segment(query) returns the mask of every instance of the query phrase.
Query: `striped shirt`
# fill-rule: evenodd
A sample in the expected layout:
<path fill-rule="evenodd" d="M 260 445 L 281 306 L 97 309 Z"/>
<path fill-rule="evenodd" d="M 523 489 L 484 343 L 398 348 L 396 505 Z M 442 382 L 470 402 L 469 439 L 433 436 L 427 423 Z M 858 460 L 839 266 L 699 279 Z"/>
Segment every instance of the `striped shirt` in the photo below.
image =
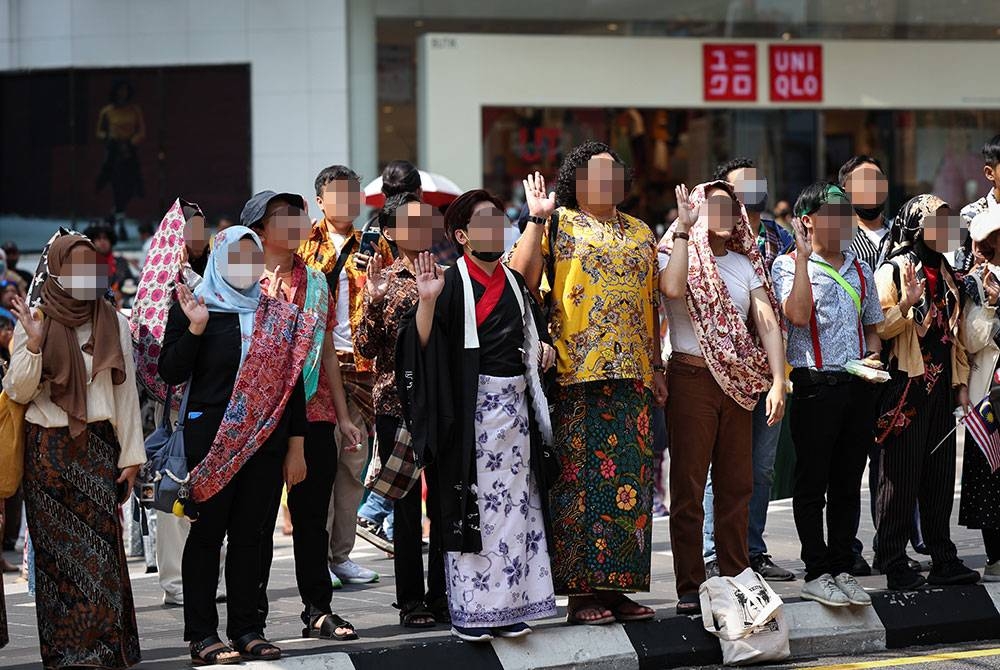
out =
<path fill-rule="evenodd" d="M 871 236 L 860 225 L 848 249 L 859 259 L 865 262 L 874 273 L 887 255 L 889 244 L 889 226 L 883 223 L 883 234 L 878 243 L 872 241 Z"/>

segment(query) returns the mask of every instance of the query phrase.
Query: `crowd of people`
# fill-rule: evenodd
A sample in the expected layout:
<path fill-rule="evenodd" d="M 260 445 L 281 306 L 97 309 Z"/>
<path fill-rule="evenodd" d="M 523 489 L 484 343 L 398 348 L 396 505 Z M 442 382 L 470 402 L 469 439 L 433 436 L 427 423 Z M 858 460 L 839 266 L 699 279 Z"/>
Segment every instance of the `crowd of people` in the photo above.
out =
<path fill-rule="evenodd" d="M 567 622 L 586 626 L 650 619 L 657 613 L 628 595 L 649 590 L 654 516 L 661 504 L 662 443 L 669 454 L 669 528 L 679 615 L 700 613 L 699 588 L 711 576 L 736 576 L 749 567 L 767 580 L 792 581 L 797 576 L 771 559 L 764 537 L 781 422 L 788 420 L 795 453 L 793 508 L 805 571 L 801 597 L 832 607 L 871 605 L 871 597 L 855 578 L 873 573 L 858 539 L 863 472 L 870 470 L 875 565 L 893 591 L 1000 579 L 1000 455 L 984 436 L 997 432 L 987 404 L 1000 386 L 1000 134 L 983 147 L 989 194 L 961 210 L 932 194 L 917 194 L 887 216 L 887 178 L 878 159 L 855 156 L 832 181 L 814 183 L 767 215 L 768 183 L 753 159 L 734 158 L 698 186 L 677 186 L 677 215 L 659 241 L 650 225 L 617 208 L 628 191 L 629 169 L 608 145 L 590 140 L 566 154 L 551 192 L 541 173 L 526 175 L 520 237 L 511 249 L 504 203 L 482 188 L 465 192 L 442 212 L 423 201 L 417 168 L 396 160 L 383 172 L 384 205 L 364 231 L 355 227 L 363 197 L 359 176 L 347 166 L 328 166 L 315 179 L 316 221 L 302 195 L 262 191 L 210 239 L 201 208 L 180 198 L 148 238 L 130 317 L 119 312 L 109 288 L 121 282 L 107 229 L 54 236 L 33 276 L 16 268 L 16 248 L 0 258 L 4 287 L 14 287 L 0 314 L 0 370 L 7 399 L 24 408 L 24 499 L 43 666 L 128 668 L 141 658 L 120 519 L 146 457 L 139 393 L 159 400 L 158 416 L 181 431 L 189 475 L 172 515 L 159 513 L 156 560 L 167 603 L 184 606 L 184 636 L 196 665 L 279 659 L 283 651 L 265 637 L 273 534 L 280 507 L 287 506 L 304 637 L 350 641 L 360 634 L 332 608 L 334 587 L 380 577 L 349 559 L 356 532 L 393 554 L 399 624 L 412 629 L 448 623 L 454 635 L 471 642 L 528 635 L 531 622 L 556 615 L 556 596 L 568 596 Z M 981 531 L 987 560 L 983 574 L 963 564 L 950 537 L 957 459 L 956 421 L 980 420 L 965 441 L 959 523 Z M 933 560 L 927 577 L 906 552 L 909 544 Z M 441 236 L 454 245 L 455 262 L 442 264 Z M 218 596 L 225 594 L 226 635 L 219 635 Z M 424 517 L 429 521 L 428 558 L 424 567 Z"/>

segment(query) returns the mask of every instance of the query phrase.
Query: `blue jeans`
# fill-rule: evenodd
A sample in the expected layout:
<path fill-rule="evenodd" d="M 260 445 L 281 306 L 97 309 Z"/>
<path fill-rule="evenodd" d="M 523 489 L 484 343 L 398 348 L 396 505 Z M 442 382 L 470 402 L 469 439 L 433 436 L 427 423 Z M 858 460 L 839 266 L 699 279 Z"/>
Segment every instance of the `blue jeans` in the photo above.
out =
<path fill-rule="evenodd" d="M 362 517 L 382 526 L 391 542 L 393 538 L 393 502 L 389 500 L 377 493 L 371 492 L 358 512 L 358 516 Z"/>
<path fill-rule="evenodd" d="M 781 432 L 781 423 L 771 426 L 767 426 L 766 396 L 762 395 L 753 412 L 753 445 L 752 449 L 753 469 L 753 491 L 749 506 L 748 545 L 750 557 L 754 557 L 767 553 L 767 549 L 763 536 L 765 528 L 772 483 L 774 474 L 774 465 Z M 703 541 L 705 562 L 716 560 L 714 533 L 714 498 L 712 486 L 711 474 L 709 474 L 703 502 L 704 512 Z"/>

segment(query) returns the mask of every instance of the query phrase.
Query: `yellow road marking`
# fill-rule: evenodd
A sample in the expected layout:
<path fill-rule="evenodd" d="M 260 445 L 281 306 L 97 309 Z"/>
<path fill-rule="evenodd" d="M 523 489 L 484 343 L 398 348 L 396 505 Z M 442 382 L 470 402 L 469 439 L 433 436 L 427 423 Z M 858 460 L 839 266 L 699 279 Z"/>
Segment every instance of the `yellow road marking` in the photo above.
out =
<path fill-rule="evenodd" d="M 943 653 L 864 662 L 822 666 L 811 666 L 808 670 L 863 670 L 871 668 L 881 668 L 930 663 L 945 661 L 996 656 L 1000 656 L 1000 647 L 990 649 L 974 650 L 959 652 Z"/>

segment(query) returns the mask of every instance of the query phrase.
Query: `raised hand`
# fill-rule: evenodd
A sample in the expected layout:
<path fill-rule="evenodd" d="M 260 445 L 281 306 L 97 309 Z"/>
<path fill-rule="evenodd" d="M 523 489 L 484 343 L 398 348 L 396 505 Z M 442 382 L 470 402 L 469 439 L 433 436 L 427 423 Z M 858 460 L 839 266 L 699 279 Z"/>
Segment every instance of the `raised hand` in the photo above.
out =
<path fill-rule="evenodd" d="M 796 258 L 802 258 L 807 261 L 813 251 L 811 238 L 811 234 L 806 230 L 804 225 L 799 218 L 793 218 L 792 225 L 795 237 L 796 253 Z"/>
<path fill-rule="evenodd" d="M 380 304 L 385 298 L 388 288 L 388 280 L 383 273 L 383 261 L 380 254 L 376 254 L 369 262 L 367 268 L 367 273 L 366 290 L 373 304 Z"/>
<path fill-rule="evenodd" d="M 202 335 L 209 318 L 209 313 L 203 298 L 196 298 L 188 287 L 183 284 L 178 284 L 177 289 L 177 298 L 183 312 L 190 322 L 189 331 L 196 335 Z"/>
<path fill-rule="evenodd" d="M 44 337 L 44 332 L 43 323 L 36 311 L 32 310 L 24 299 L 18 295 L 13 298 L 12 309 L 14 314 L 25 331 L 27 339 L 26 343 L 29 350 L 33 353 L 39 353 Z"/>
<path fill-rule="evenodd" d="M 436 264 L 432 253 L 424 251 L 420 253 L 414 263 L 418 290 L 419 300 L 435 301 L 442 291 L 444 286 L 444 278 L 443 273 Z"/>
<path fill-rule="evenodd" d="M 696 222 L 698 218 L 700 207 L 693 205 L 690 201 L 689 192 L 685 184 L 679 184 L 675 189 L 678 211 L 677 232 L 688 232 Z"/>
<path fill-rule="evenodd" d="M 985 275 L 984 284 L 984 288 L 989 305 L 995 306 L 1000 298 L 1000 283 L 992 272 L 987 271 Z"/>
<path fill-rule="evenodd" d="M 903 289 L 904 295 L 900 306 L 905 307 L 904 312 L 919 302 L 924 295 L 925 287 L 925 279 L 918 280 L 915 267 L 912 263 L 907 263 L 903 273 Z"/>
<path fill-rule="evenodd" d="M 522 182 L 530 215 L 548 219 L 556 208 L 555 193 L 551 192 L 546 193 L 546 186 L 544 178 L 537 170 L 534 174 L 530 174 Z"/>
<path fill-rule="evenodd" d="M 281 268 L 280 266 L 276 266 L 274 271 L 273 280 L 270 284 L 268 293 L 271 298 L 283 299 L 284 293 L 284 281 L 280 274 Z"/>

